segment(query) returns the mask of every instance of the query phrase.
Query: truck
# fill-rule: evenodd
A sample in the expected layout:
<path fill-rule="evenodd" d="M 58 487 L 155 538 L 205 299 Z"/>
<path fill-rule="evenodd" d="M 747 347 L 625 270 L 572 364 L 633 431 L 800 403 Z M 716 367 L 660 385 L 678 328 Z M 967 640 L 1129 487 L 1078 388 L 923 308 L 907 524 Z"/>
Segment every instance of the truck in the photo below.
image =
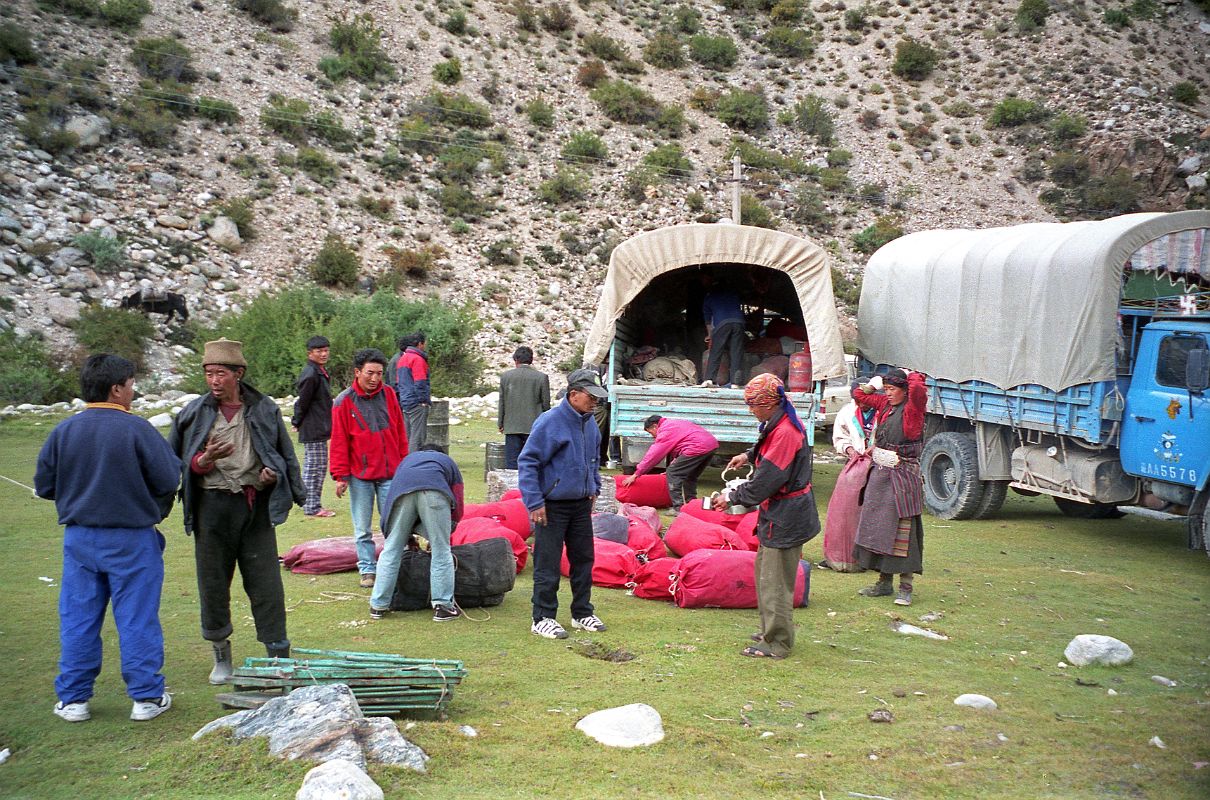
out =
<path fill-rule="evenodd" d="M 862 371 L 884 372 L 896 366 L 925 373 L 928 399 L 921 468 L 927 510 L 944 519 L 984 519 L 997 514 L 1009 489 L 1028 495 L 1050 495 L 1062 514 L 1084 518 L 1120 517 L 1120 506 L 1140 506 L 1187 517 L 1189 547 L 1210 549 L 1207 508 L 1210 448 L 1210 211 L 1130 214 L 1097 221 L 1028 224 L 979 230 L 932 230 L 910 234 L 886 244 L 872 255 L 865 271 L 858 311 L 858 342 Z"/>
<path fill-rule="evenodd" d="M 818 243 L 778 231 L 724 222 L 675 225 L 643 232 L 619 244 L 612 252 L 599 304 L 585 343 L 584 363 L 602 366 L 609 399 L 609 437 L 624 469 L 637 463 L 652 441 L 641 425 L 650 414 L 688 418 L 705 428 L 720 441 L 720 454 L 740 452 L 757 440 L 757 425 L 743 401 L 742 387 L 701 386 L 695 372 L 705 353 L 701 274 L 708 271 L 719 284 L 737 292 L 754 333 L 778 329 L 797 333 L 785 340 L 793 350 L 808 345 L 813 362 L 811 388 L 788 394 L 814 443 L 814 420 L 825 380 L 847 374 L 832 283 L 829 255 Z M 676 359 L 680 379 L 654 380 L 630 367 L 643 349 Z"/>

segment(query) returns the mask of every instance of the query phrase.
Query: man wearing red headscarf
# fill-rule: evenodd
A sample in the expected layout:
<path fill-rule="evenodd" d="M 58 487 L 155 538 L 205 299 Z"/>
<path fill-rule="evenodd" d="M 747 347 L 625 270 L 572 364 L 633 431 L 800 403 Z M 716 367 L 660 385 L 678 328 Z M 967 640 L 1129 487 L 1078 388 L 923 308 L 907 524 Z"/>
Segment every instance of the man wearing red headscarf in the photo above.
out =
<path fill-rule="evenodd" d="M 821 529 L 811 483 L 813 465 L 811 449 L 807 442 L 804 428 L 785 394 L 783 382 L 773 374 L 755 376 L 745 387 L 744 398 L 750 412 L 760 423 L 758 440 L 750 451 L 734 456 L 727 469 L 737 469 L 751 463 L 754 469 L 750 480 L 738 488 L 715 498 L 714 507 L 719 511 L 731 504 L 760 507 L 756 531 L 759 542 L 755 574 L 761 630 L 752 637 L 756 643 L 743 649 L 742 654 L 750 657 L 785 658 L 794 644 L 793 597 L 803 544 L 818 534 Z"/>

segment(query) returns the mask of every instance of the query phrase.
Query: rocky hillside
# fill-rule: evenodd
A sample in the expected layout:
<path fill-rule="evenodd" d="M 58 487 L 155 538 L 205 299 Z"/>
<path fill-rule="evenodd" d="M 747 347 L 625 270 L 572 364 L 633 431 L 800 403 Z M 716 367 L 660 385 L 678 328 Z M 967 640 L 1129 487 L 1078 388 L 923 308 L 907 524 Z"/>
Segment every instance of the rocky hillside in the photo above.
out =
<path fill-rule="evenodd" d="M 59 349 L 72 347 L 72 322 L 87 304 L 113 305 L 138 288 L 181 292 L 197 320 L 210 321 L 256 294 L 313 280 L 344 281 L 343 291 L 388 290 L 475 305 L 485 324 L 478 339 L 494 370 L 520 341 L 533 343 L 547 364 L 572 356 L 592 313 L 610 250 L 618 241 L 653 226 L 730 216 L 732 151 L 744 158 L 745 220 L 826 241 L 843 275 L 857 277 L 868 253 L 897 233 L 939 226 L 983 226 L 1207 205 L 1210 3 L 1145 0 L 908 1 L 725 0 L 720 4 L 647 0 L 581 0 L 577 2 L 206 0 L 11 0 L 0 11 L 0 328 L 45 335 Z M 312 267 L 328 237 L 341 238 L 361 259 L 356 276 Z M 168 383 L 174 355 L 162 338 L 152 360 Z"/>

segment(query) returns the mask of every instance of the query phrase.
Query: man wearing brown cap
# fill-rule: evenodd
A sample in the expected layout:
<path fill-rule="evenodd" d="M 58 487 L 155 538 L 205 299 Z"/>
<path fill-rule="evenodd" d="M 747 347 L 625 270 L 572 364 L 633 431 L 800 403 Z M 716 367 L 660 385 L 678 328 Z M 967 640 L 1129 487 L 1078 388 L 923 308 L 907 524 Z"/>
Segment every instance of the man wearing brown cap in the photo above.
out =
<path fill-rule="evenodd" d="M 265 644 L 269 657 L 288 657 L 290 645 L 286 630 L 284 592 L 281 580 L 275 526 L 285 522 L 292 504 L 303 505 L 307 497 L 291 440 L 276 403 L 242 380 L 247 366 L 240 342 L 223 339 L 206 343 L 202 361 L 209 393 L 186 405 L 174 421 L 168 441 L 183 464 L 182 500 L 186 533 L 194 534 L 202 634 L 213 645 L 215 666 L 208 679 L 213 685 L 228 682 L 232 673 L 230 587 L 237 564 L 249 599 L 259 641 Z"/>

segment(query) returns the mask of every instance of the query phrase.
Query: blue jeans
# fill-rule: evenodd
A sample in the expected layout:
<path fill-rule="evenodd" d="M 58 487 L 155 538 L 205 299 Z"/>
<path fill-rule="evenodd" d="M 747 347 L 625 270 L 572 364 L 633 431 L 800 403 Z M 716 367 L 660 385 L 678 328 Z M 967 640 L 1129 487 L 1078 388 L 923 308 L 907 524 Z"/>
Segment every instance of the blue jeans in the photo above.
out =
<path fill-rule="evenodd" d="M 383 516 L 391 479 L 363 480 L 350 475 L 349 483 L 350 511 L 353 525 L 355 542 L 358 560 L 358 570 L 360 574 L 374 574 L 376 569 L 376 550 L 372 533 L 373 511 L 376 497 L 378 506 L 381 526 L 385 529 L 386 525 Z"/>
<path fill-rule="evenodd" d="M 61 654 L 55 692 L 64 705 L 89 700 L 102 664 L 102 642 L 100 633 L 107 605 L 112 604 L 115 627 L 118 632 L 122 674 L 129 696 L 135 700 L 159 699 L 164 693 L 165 680 L 161 672 L 164 660 L 163 634 L 158 616 L 164 575 L 163 551 L 166 540 L 153 528 L 120 529 L 67 526 L 64 534 L 62 583 L 59 601 Z"/>
<path fill-rule="evenodd" d="M 430 593 L 432 606 L 453 604 L 455 570 L 450 545 L 452 529 L 451 502 L 445 494 L 434 490 L 420 490 L 399 496 L 394 503 L 389 519 L 387 540 L 380 558 L 370 604 L 374 609 L 389 609 L 397 580 L 401 559 L 413 531 L 417 531 L 429 541 L 431 550 Z"/>
<path fill-rule="evenodd" d="M 505 434 L 505 469 L 516 470 L 518 467 L 518 458 L 525 444 L 529 437 L 529 434 Z"/>

